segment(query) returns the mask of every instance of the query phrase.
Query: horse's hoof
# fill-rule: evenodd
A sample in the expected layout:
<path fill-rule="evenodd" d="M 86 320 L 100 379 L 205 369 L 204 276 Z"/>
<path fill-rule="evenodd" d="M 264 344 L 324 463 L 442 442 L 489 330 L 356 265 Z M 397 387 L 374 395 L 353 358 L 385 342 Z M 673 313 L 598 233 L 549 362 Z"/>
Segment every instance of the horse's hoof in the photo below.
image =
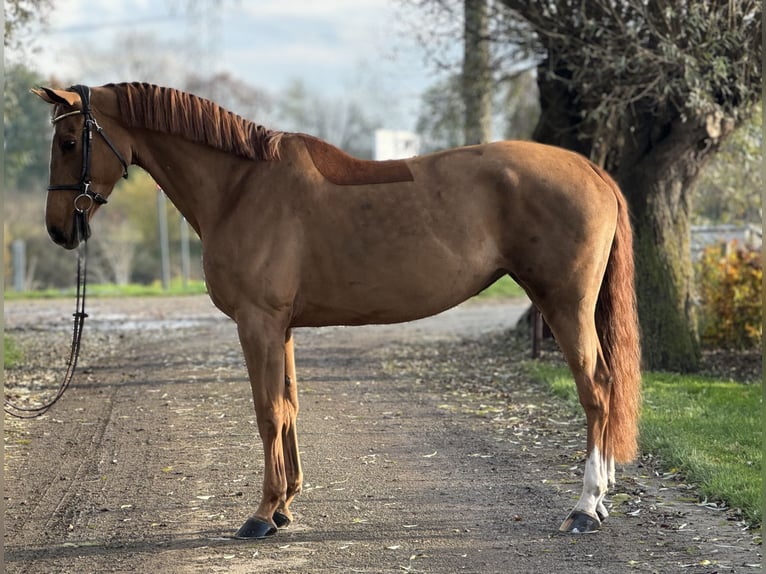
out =
<path fill-rule="evenodd" d="M 292 521 L 289 516 L 279 511 L 275 511 L 272 518 L 278 529 L 286 528 L 290 525 Z"/>
<path fill-rule="evenodd" d="M 262 539 L 273 535 L 277 533 L 277 528 L 270 522 L 257 517 L 250 517 L 239 529 L 234 536 L 237 539 Z"/>
<path fill-rule="evenodd" d="M 576 534 L 597 532 L 600 528 L 601 522 L 597 516 L 592 516 L 581 511 L 572 511 L 562 524 L 559 530 L 563 532 L 567 532 Z"/>

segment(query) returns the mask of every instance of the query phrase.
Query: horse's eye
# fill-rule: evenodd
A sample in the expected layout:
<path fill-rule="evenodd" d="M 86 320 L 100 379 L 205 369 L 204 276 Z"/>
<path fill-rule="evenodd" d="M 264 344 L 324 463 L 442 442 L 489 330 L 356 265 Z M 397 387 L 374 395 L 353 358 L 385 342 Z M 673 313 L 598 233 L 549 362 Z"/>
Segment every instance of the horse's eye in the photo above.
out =
<path fill-rule="evenodd" d="M 61 147 L 62 151 L 67 152 L 74 150 L 77 144 L 76 140 L 65 140 L 61 145 Z"/>

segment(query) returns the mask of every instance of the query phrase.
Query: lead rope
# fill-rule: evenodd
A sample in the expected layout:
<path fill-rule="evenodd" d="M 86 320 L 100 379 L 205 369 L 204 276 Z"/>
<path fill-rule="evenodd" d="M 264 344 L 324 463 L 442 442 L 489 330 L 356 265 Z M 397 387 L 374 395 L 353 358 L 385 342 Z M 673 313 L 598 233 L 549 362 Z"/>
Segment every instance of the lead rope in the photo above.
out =
<path fill-rule="evenodd" d="M 14 417 L 24 419 L 31 419 L 39 417 L 48 412 L 64 394 L 73 379 L 78 360 L 85 318 L 89 316 L 85 311 L 87 266 L 87 234 L 78 249 L 77 270 L 76 309 L 73 315 L 74 319 L 73 333 L 70 354 L 67 364 L 67 369 L 55 395 L 51 400 L 39 406 L 28 407 L 15 404 L 5 394 L 4 401 L 4 411 Z M 77 208 L 76 219 L 84 220 L 87 227 L 87 210 L 82 211 Z M 82 225 L 77 221 L 75 225 Z"/>

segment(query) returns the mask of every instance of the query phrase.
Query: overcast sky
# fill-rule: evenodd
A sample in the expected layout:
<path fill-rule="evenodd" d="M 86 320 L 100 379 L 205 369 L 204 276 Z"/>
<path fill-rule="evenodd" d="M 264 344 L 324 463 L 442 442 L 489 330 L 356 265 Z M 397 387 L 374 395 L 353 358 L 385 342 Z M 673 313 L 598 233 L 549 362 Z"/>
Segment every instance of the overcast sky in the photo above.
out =
<path fill-rule="evenodd" d="M 300 78 L 312 92 L 334 97 L 350 92 L 369 96 L 371 105 L 386 108 L 385 114 L 392 129 L 413 129 L 422 91 L 438 78 L 426 61 L 422 51 L 408 35 L 412 22 L 396 0 L 223 0 L 223 10 L 214 10 L 217 0 L 54 0 L 55 8 L 49 19 L 49 29 L 37 36 L 38 52 L 32 55 L 32 66 L 44 75 L 94 85 L 110 82 L 144 80 L 171 86 L 179 80 L 164 71 L 161 77 L 114 77 L 128 69 L 119 56 L 112 61 L 103 61 L 113 43 L 138 39 L 138 50 L 146 50 L 156 62 L 175 63 L 178 69 L 191 68 L 204 75 L 214 72 L 228 72 L 252 85 L 275 95 L 292 81 Z M 157 38 L 156 44 L 144 39 Z M 5 55 L 12 60 L 13 52 Z"/>

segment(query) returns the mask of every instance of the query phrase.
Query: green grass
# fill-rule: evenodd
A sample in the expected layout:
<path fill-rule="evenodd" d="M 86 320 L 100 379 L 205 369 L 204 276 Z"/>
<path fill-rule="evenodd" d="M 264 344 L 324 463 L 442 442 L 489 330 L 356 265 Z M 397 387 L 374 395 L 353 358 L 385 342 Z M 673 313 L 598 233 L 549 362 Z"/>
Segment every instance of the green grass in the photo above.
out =
<path fill-rule="evenodd" d="M 96 284 L 87 286 L 87 296 L 102 297 L 135 296 L 169 296 L 207 293 L 204 281 L 189 281 L 186 289 L 182 287 L 180 280 L 176 280 L 171 283 L 169 290 L 163 290 L 161 284 L 157 281 L 149 285 L 132 284 L 128 285 Z M 526 295 L 522 288 L 508 276 L 504 276 L 475 297 L 482 299 L 518 297 L 525 297 Z M 74 297 L 76 292 L 74 287 L 65 289 L 50 289 L 20 292 L 5 291 L 4 298 L 8 300 L 57 298 Z"/>
<path fill-rule="evenodd" d="M 519 297 L 526 297 L 526 294 L 522 288 L 509 276 L 506 275 L 501 278 L 478 294 L 475 298 L 480 299 L 498 298 Z"/>
<path fill-rule="evenodd" d="M 21 358 L 21 353 L 16 346 L 13 340 L 8 336 L 4 334 L 3 337 L 4 345 L 3 358 L 4 368 L 8 368 L 17 364 Z"/>
<path fill-rule="evenodd" d="M 730 508 L 741 508 L 750 524 L 757 525 L 762 522 L 762 385 L 740 383 L 699 376 L 664 373 L 643 373 L 643 409 L 640 424 L 640 447 L 643 453 L 651 453 L 659 458 L 666 471 L 680 473 L 688 482 L 697 486 L 700 496 L 711 501 L 724 501 Z M 530 362 L 527 370 L 531 376 L 547 383 L 555 394 L 563 398 L 575 408 L 579 408 L 575 387 L 569 370 Z"/>
<path fill-rule="evenodd" d="M 161 283 L 157 281 L 149 285 L 131 284 L 127 285 L 99 284 L 87 285 L 86 291 L 87 297 L 157 296 L 169 296 L 199 294 L 206 294 L 207 292 L 204 281 L 189 281 L 187 287 L 183 288 L 181 280 L 172 281 L 168 291 L 162 288 Z M 65 289 L 51 289 L 21 292 L 5 291 L 4 296 L 5 300 L 26 299 L 66 298 L 75 296 L 76 291 L 74 287 Z"/>

